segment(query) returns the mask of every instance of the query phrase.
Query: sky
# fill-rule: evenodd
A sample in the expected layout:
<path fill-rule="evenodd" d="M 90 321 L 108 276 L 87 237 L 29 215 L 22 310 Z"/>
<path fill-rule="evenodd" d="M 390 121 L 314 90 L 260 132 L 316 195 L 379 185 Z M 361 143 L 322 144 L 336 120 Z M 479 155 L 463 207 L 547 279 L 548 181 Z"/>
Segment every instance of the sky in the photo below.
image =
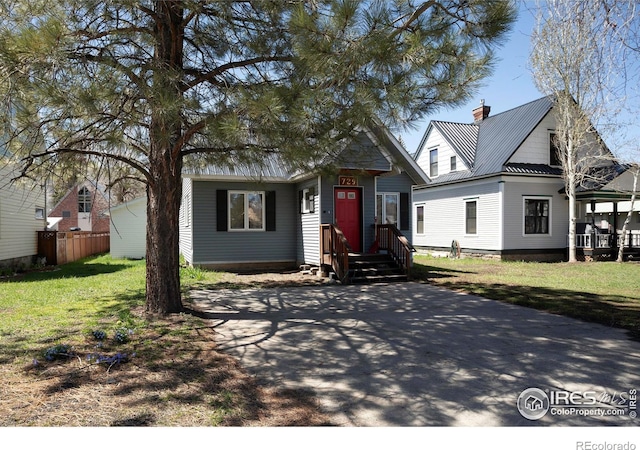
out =
<path fill-rule="evenodd" d="M 443 109 L 428 117 L 424 121 L 416 122 L 416 130 L 408 130 L 397 133 L 403 140 L 408 151 L 412 154 L 416 151 L 430 121 L 439 120 L 466 123 L 473 123 L 472 110 L 480 105 L 482 98 L 486 105 L 491 107 L 491 115 L 503 112 L 545 96 L 535 86 L 531 72 L 528 66 L 528 61 L 530 49 L 530 36 L 535 24 L 534 10 L 535 2 L 531 1 L 521 1 L 519 9 L 518 18 L 501 47 L 496 52 L 498 59 L 492 75 L 485 80 L 474 98 L 463 106 L 455 109 Z"/>
<path fill-rule="evenodd" d="M 517 19 L 501 47 L 496 50 L 497 59 L 492 75 L 483 81 L 475 96 L 467 104 L 457 108 L 443 108 L 424 120 L 415 123 L 415 129 L 404 130 L 395 134 L 401 138 L 410 154 L 415 153 L 431 120 L 438 120 L 465 123 L 473 123 L 472 110 L 479 106 L 482 99 L 491 109 L 490 115 L 495 115 L 535 100 L 545 96 L 535 86 L 529 63 L 529 55 L 531 48 L 531 35 L 535 26 L 536 2 L 532 0 L 520 0 Z M 640 157 L 640 129 L 637 125 L 637 118 L 629 113 L 619 113 L 616 120 L 629 124 L 616 131 L 616 136 L 607 136 L 603 129 L 598 131 L 615 155 L 624 161 L 637 161 Z M 636 69 L 640 62 L 635 62 Z"/>

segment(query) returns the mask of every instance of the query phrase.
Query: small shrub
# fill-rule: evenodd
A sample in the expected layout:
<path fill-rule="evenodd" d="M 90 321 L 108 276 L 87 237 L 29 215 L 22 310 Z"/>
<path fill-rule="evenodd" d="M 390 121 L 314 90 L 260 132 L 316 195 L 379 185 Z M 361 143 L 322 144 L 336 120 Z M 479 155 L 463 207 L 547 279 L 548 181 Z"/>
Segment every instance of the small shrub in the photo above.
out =
<path fill-rule="evenodd" d="M 67 344 L 59 344 L 49 348 L 44 352 L 44 356 L 47 361 L 53 361 L 57 359 L 63 359 L 72 356 L 72 347 Z"/>
<path fill-rule="evenodd" d="M 105 340 L 107 336 L 106 332 L 105 332 L 101 330 L 94 330 L 92 333 L 93 336 L 95 340 L 101 341 Z"/>
<path fill-rule="evenodd" d="M 135 332 L 131 329 L 121 328 L 118 328 L 115 332 L 114 337 L 114 341 L 119 344 L 124 344 L 130 341 L 130 336 Z"/>

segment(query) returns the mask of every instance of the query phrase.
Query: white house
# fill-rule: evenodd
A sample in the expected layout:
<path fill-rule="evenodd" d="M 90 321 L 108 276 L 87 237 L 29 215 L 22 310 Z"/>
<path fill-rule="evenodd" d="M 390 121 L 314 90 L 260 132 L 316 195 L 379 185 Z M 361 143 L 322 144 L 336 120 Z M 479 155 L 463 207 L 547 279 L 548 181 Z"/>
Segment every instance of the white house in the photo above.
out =
<path fill-rule="evenodd" d="M 9 181 L 16 175 L 9 165 L 4 155 L 0 153 L 0 267 L 21 268 L 27 267 L 33 264 L 37 255 L 37 231 L 42 231 L 46 228 L 45 215 L 45 197 L 43 188 L 26 180 L 19 180 L 13 183 Z"/>
<path fill-rule="evenodd" d="M 113 258 L 118 258 L 141 259 L 145 257 L 146 249 L 146 217 L 147 219 L 146 209 L 147 205 L 146 196 L 134 199 L 111 208 L 108 213 L 110 217 L 110 253 Z"/>
<path fill-rule="evenodd" d="M 555 128 L 552 97 L 545 97 L 491 117 L 490 108 L 483 103 L 473 111 L 474 122 L 469 124 L 434 121 L 430 123 L 414 157 L 430 179 L 427 183 L 413 188 L 413 205 L 414 211 L 413 244 L 416 248 L 431 252 L 442 252 L 460 249 L 463 253 L 496 255 L 504 259 L 545 260 L 560 260 L 566 256 L 568 225 L 568 201 L 564 191 L 564 182 L 552 138 Z M 586 214 L 592 198 L 584 196 L 578 206 L 578 221 L 585 225 L 593 222 L 594 217 Z M 600 152 L 611 155 L 608 149 L 600 144 Z M 617 168 L 625 169 L 615 163 L 608 163 Z"/>

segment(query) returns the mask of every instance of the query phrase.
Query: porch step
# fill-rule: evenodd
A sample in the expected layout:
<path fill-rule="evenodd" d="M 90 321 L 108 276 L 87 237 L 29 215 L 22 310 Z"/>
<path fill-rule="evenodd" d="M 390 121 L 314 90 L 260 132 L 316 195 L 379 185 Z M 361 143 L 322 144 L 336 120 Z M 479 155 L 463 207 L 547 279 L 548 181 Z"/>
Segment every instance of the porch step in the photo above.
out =
<path fill-rule="evenodd" d="M 397 265 L 389 255 L 383 254 L 349 254 L 349 279 L 351 283 L 366 283 L 389 282 L 407 281 L 408 277 Z"/>

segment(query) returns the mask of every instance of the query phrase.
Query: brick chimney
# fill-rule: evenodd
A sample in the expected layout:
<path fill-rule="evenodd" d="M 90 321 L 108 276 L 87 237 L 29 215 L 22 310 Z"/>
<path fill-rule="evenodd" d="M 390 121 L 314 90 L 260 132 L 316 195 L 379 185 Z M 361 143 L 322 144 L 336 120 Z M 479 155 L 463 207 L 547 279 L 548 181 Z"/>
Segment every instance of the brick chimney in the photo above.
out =
<path fill-rule="evenodd" d="M 476 123 L 480 122 L 488 117 L 490 112 L 490 106 L 485 106 L 484 101 L 484 99 L 482 99 L 479 107 L 476 108 L 472 111 L 474 119 L 474 123 Z"/>

